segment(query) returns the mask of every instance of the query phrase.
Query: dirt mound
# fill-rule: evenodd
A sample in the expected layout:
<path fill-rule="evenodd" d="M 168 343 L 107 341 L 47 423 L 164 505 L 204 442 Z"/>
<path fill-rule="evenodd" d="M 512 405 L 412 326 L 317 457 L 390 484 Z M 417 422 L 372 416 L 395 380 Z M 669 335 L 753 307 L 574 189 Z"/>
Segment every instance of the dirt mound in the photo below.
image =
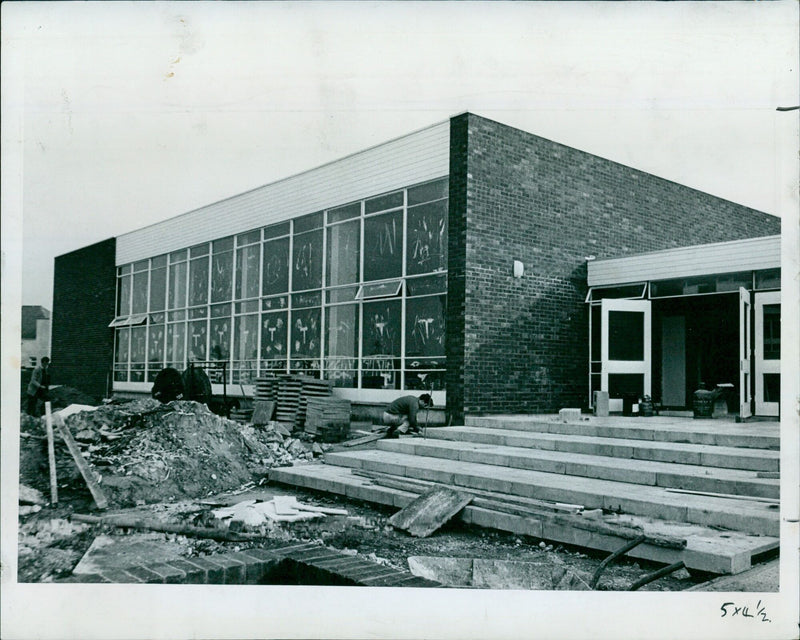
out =
<path fill-rule="evenodd" d="M 50 389 L 48 393 L 48 399 L 51 403 L 53 409 L 65 408 L 71 404 L 75 404 L 96 405 L 98 399 L 92 396 L 88 395 L 77 389 L 67 386 L 57 386 Z"/>
<path fill-rule="evenodd" d="M 112 505 L 120 507 L 185 498 L 196 498 L 237 488 L 262 478 L 271 467 L 292 465 L 295 461 L 312 459 L 313 454 L 301 440 L 282 436 L 272 425 L 257 429 L 213 414 L 205 405 L 187 401 L 175 401 L 164 405 L 151 398 L 124 403 L 113 403 L 66 417 L 65 421 L 87 460 L 101 478 L 101 487 Z M 40 421 L 26 421 L 26 427 L 34 436 L 23 439 L 32 441 L 29 464 L 21 464 L 29 476 L 35 470 L 39 478 L 22 477 L 22 481 L 40 489 L 47 485 L 46 441 L 35 435 L 44 431 Z M 56 437 L 59 480 L 80 481 L 65 445 Z"/>

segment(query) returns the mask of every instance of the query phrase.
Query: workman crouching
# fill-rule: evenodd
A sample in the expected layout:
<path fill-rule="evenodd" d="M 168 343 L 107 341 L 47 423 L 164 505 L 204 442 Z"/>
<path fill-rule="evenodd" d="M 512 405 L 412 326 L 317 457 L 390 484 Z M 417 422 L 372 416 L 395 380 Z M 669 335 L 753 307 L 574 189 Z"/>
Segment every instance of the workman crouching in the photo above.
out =
<path fill-rule="evenodd" d="M 419 409 L 428 409 L 434 406 L 432 398 L 429 394 L 423 394 L 418 397 L 411 395 L 401 397 L 393 401 L 386 409 L 383 414 L 383 424 L 389 426 L 386 436 L 388 438 L 397 438 L 399 433 L 405 434 L 410 432 L 415 434 L 420 432 L 417 422 L 417 413 Z"/>

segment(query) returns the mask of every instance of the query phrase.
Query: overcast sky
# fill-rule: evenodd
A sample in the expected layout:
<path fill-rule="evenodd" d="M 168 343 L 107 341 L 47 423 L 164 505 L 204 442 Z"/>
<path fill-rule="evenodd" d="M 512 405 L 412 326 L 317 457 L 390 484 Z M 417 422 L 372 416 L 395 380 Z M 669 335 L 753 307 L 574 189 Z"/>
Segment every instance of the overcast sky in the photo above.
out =
<path fill-rule="evenodd" d="M 794 3 L 601 3 L 594 5 L 571 3 L 429 4 L 140 3 L 3 3 L 3 98 L 4 156 L 17 159 L 4 169 L 4 187 L 20 187 L 15 198 L 4 197 L 4 227 L 16 240 L 12 247 L 4 235 L 6 277 L 12 273 L 22 237 L 22 303 L 51 307 L 53 257 L 302 171 L 469 110 L 537 134 L 776 215 L 787 205 L 781 183 L 787 138 L 791 144 L 798 112 L 777 113 L 775 106 L 797 103 L 797 33 Z"/>

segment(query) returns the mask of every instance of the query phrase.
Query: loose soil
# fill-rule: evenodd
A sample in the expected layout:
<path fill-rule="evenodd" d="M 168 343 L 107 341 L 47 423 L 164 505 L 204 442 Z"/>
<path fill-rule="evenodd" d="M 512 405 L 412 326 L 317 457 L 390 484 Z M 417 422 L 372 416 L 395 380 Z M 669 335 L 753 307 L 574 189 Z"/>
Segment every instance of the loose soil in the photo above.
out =
<path fill-rule="evenodd" d="M 163 405 L 150 399 L 108 404 L 65 419 L 85 458 L 101 478 L 100 485 L 112 505 L 106 513 L 123 513 L 175 524 L 211 526 L 213 504 L 232 504 L 245 497 L 247 491 L 268 495 L 294 495 L 303 503 L 347 509 L 348 515 L 294 523 L 270 523 L 257 531 L 264 537 L 254 542 L 224 542 L 172 534 L 147 534 L 179 546 L 182 556 L 189 558 L 255 547 L 282 547 L 294 541 L 312 541 L 407 572 L 409 556 L 431 556 L 541 562 L 564 565 L 587 583 L 605 554 L 594 554 L 541 540 L 470 526 L 453 520 L 427 538 L 415 538 L 394 529 L 387 521 L 395 510 L 327 494 L 271 484 L 266 479 L 271 467 L 310 462 L 329 447 L 286 435 L 285 426 L 274 423 L 258 428 L 222 418 L 198 403 L 178 401 Z M 87 525 L 69 519 L 75 513 L 96 513 L 91 495 L 60 438 L 56 438 L 59 502 L 55 507 L 43 505 L 40 511 L 20 516 L 18 574 L 19 582 L 51 582 L 67 578 L 97 535 L 124 536 L 141 535 L 137 531 L 101 525 Z M 20 481 L 49 496 L 49 478 L 44 420 L 21 416 Z M 624 559 L 608 566 L 597 587 L 601 590 L 623 590 L 658 566 Z M 672 591 L 685 589 L 697 583 L 684 569 L 645 586 L 642 590 Z M 227 494 L 227 500 L 208 497 Z"/>

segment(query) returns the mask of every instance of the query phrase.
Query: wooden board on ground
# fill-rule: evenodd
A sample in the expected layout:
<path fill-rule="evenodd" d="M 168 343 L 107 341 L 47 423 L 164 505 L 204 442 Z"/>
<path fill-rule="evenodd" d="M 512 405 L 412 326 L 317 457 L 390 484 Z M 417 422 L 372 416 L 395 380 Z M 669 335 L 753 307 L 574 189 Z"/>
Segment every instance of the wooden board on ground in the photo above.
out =
<path fill-rule="evenodd" d="M 60 434 L 64 440 L 74 461 L 85 481 L 93 497 L 98 509 L 104 509 L 108 507 L 108 502 L 95 477 L 94 473 L 82 455 L 79 448 L 72 435 L 69 429 L 65 424 L 60 415 L 54 413 L 53 418 Z"/>
<path fill-rule="evenodd" d="M 418 537 L 427 537 L 448 521 L 472 501 L 472 496 L 446 488 L 436 488 L 420 496 L 390 518 L 389 523 L 397 529 L 406 530 L 412 535 Z"/>
<path fill-rule="evenodd" d="M 385 431 L 381 431 L 383 432 L 376 433 L 347 441 L 342 443 L 342 446 L 349 447 L 365 444 L 376 441 L 382 439 L 385 435 Z"/>

